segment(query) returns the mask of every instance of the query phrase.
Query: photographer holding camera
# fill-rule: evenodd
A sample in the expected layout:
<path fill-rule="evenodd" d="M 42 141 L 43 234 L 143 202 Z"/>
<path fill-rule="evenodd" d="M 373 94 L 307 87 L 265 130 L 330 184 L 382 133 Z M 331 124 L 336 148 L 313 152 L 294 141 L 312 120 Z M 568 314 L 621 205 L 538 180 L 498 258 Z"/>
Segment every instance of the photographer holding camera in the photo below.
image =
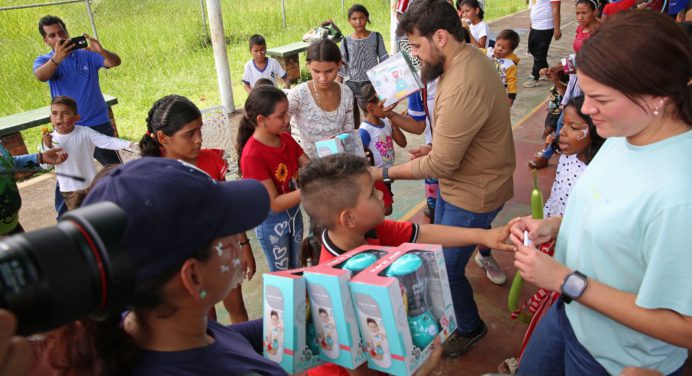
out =
<path fill-rule="evenodd" d="M 99 41 L 85 34 L 81 36 L 70 39 L 65 23 L 58 17 L 47 15 L 39 20 L 38 29 L 46 45 L 52 49 L 49 53 L 39 56 L 34 61 L 33 68 L 35 76 L 40 81 L 49 83 L 51 97 L 68 96 L 76 100 L 80 118 L 76 125 L 89 127 L 98 132 L 111 137 L 115 137 L 115 131 L 108 114 L 108 108 L 100 88 L 98 71 L 102 68 L 112 68 L 121 65 L 121 60 L 118 55 L 105 49 Z M 94 158 L 103 165 L 122 163 L 116 151 L 103 149 L 97 147 L 94 152 Z M 56 184 L 56 210 L 59 216 L 67 210 Z"/>
<path fill-rule="evenodd" d="M 127 277 L 106 269 L 105 276 L 116 280 L 97 299 L 111 299 L 118 294 L 125 295 L 127 311 L 115 306 L 99 319 L 88 318 L 62 327 L 48 335 L 45 350 L 38 362 L 51 369 L 40 369 L 36 373 L 52 373 L 113 375 L 132 374 L 143 375 L 168 374 L 183 370 L 188 374 L 251 374 L 286 375 L 279 365 L 262 357 L 262 322 L 258 320 L 227 326 L 206 319 L 208 310 L 222 300 L 234 286 L 242 281 L 240 234 L 262 222 L 269 210 L 269 196 L 259 182 L 250 179 L 228 182 L 216 182 L 194 166 L 178 160 L 146 157 L 117 168 L 98 182 L 85 199 L 82 208 L 68 213 L 62 218 L 71 218 L 105 203 L 114 203 L 125 213 L 126 221 L 118 244 L 127 257 L 130 271 Z M 85 221 L 97 228 L 108 222 L 118 222 L 118 218 L 101 212 L 100 219 Z M 104 258 L 103 267 L 110 267 L 121 262 L 113 252 L 117 247 L 108 247 L 111 259 Z M 23 322 L 32 311 L 25 314 L 17 313 L 20 331 L 29 332 L 32 323 Z M 98 233 L 107 245 L 108 231 L 113 239 L 120 231 L 102 228 Z M 69 264 L 61 267 L 78 273 L 81 266 Z M 85 300 L 90 297 L 88 292 L 71 293 Z M 63 301 L 71 296 L 51 297 L 52 301 Z M 133 284 L 133 288 L 123 287 L 129 283 Z"/>

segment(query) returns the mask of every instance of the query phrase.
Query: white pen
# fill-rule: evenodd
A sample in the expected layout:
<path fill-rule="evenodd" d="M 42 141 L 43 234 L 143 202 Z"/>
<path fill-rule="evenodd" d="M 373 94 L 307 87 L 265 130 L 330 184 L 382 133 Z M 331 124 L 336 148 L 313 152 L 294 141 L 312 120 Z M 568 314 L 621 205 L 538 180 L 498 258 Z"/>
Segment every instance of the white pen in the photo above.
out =
<path fill-rule="evenodd" d="M 524 231 L 524 235 L 523 242 L 524 246 L 530 246 L 532 244 L 530 238 L 529 240 L 528 231 Z"/>

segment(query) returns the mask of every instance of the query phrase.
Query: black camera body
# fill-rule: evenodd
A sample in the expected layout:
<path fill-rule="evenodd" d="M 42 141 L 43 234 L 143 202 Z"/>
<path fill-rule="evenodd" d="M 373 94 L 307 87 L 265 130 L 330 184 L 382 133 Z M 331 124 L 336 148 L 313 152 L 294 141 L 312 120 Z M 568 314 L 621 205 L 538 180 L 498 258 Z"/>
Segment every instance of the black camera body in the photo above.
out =
<path fill-rule="evenodd" d="M 18 334 L 27 335 L 52 329 L 88 315 L 97 317 L 118 312 L 126 306 L 134 292 L 134 269 L 127 254 L 121 249 L 120 240 L 126 228 L 127 220 L 125 213 L 114 203 L 103 202 L 71 211 L 64 215 L 56 226 L 10 237 L 0 241 L 0 307 L 13 312 L 18 320 Z"/>
<path fill-rule="evenodd" d="M 69 41 L 70 44 L 74 46 L 73 50 L 74 49 L 82 49 L 87 47 L 88 43 L 86 37 L 82 36 L 78 36 L 78 37 L 71 38 Z"/>

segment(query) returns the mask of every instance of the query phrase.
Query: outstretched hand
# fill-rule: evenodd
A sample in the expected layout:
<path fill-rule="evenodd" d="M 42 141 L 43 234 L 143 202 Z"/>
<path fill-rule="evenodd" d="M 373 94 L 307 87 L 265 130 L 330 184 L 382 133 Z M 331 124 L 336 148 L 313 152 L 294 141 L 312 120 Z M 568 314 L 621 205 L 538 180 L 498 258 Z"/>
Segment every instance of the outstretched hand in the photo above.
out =
<path fill-rule="evenodd" d="M 529 240 L 534 244 L 540 244 L 556 238 L 561 221 L 561 217 L 553 217 L 546 219 L 534 219 L 529 216 L 524 217 L 518 217 L 512 220 L 509 224 L 511 233 L 523 242 L 524 232 L 528 231 Z"/>
<path fill-rule="evenodd" d="M 52 149 L 47 149 L 41 153 L 41 162 L 45 164 L 49 164 L 56 165 L 61 163 L 65 161 L 68 157 L 68 153 L 64 152 L 62 148 L 54 148 Z"/>
<path fill-rule="evenodd" d="M 496 250 L 511 252 L 517 251 L 516 247 L 508 242 L 511 224 L 519 220 L 515 218 L 511 221 L 507 225 L 486 230 L 482 230 L 480 242 L 480 245 Z"/>
<path fill-rule="evenodd" d="M 416 159 L 428 155 L 432 149 L 432 146 L 428 145 L 422 145 L 416 148 L 408 150 L 411 160 Z"/>
<path fill-rule="evenodd" d="M 92 37 L 85 33 L 85 34 L 82 35 L 88 40 L 88 44 L 86 48 L 88 50 L 93 52 L 100 53 L 104 50 L 102 46 L 98 40 Z"/>

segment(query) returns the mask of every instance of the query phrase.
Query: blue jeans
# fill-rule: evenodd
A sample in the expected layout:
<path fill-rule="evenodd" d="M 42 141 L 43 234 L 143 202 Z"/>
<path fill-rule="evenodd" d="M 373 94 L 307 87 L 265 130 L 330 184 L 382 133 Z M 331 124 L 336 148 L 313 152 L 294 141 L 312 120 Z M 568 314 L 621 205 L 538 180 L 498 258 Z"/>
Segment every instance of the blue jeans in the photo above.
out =
<path fill-rule="evenodd" d="M 276 212 L 270 211 L 268 216 L 256 229 L 257 238 L 265 254 L 270 271 L 284 270 L 298 268 L 300 265 L 300 254 L 301 244 L 303 237 L 303 225 L 302 214 L 298 205 L 282 212 Z"/>
<path fill-rule="evenodd" d="M 606 376 L 608 373 L 578 340 L 565 313 L 564 304 L 561 299 L 554 304 L 540 321 L 535 329 L 523 354 L 517 375 L 543 376 L 572 375 L 602 375 Z M 670 376 L 681 376 L 684 365 Z"/>
<path fill-rule="evenodd" d="M 453 303 L 458 323 L 458 329 L 462 335 L 470 333 L 477 329 L 482 323 L 475 303 L 471 286 L 465 275 L 465 269 L 468 262 L 475 249 L 475 245 L 465 247 L 457 248 L 443 248 L 445 260 Z M 486 213 L 476 213 L 459 208 L 445 201 L 439 193 L 435 210 L 435 224 L 447 225 L 466 228 L 479 228 L 484 229 L 489 228 L 493 220 L 502 208 L 501 207 Z"/>
<path fill-rule="evenodd" d="M 565 111 L 561 112 L 559 117 L 556 123 L 555 138 L 555 142 L 559 141 L 559 134 L 562 127 L 564 123 L 564 121 L 563 116 L 564 112 Z M 545 159 L 549 160 L 555 152 L 556 151 L 553 145 L 555 143 L 552 143 L 546 147 L 542 155 Z"/>

